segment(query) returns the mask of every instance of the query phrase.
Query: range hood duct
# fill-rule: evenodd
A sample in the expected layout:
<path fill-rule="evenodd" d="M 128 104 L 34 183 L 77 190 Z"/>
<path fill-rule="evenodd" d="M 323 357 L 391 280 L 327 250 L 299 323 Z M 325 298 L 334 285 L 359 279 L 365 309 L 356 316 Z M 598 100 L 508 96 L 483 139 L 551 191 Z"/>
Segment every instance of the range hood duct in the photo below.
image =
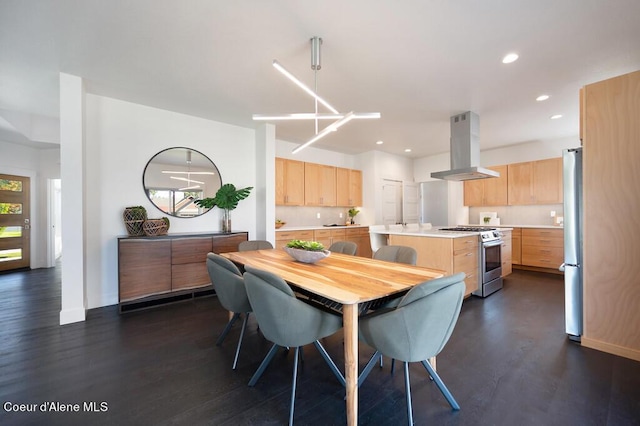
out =
<path fill-rule="evenodd" d="M 451 170 L 431 173 L 431 178 L 455 181 L 460 181 L 498 177 L 501 175 L 497 172 L 479 166 L 480 153 L 479 142 L 479 116 L 473 112 L 468 111 L 464 113 L 454 116 L 450 118 L 451 132 L 450 147 L 451 163 Z"/>

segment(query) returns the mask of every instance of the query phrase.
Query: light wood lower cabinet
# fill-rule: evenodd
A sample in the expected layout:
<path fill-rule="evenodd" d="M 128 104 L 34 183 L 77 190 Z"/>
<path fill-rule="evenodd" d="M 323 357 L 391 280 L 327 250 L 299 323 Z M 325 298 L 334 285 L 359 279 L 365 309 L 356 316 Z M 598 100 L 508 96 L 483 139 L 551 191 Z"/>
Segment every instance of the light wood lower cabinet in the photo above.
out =
<path fill-rule="evenodd" d="M 513 228 L 512 232 L 512 265 L 520 265 L 522 262 L 522 256 L 521 252 L 522 246 L 521 242 L 522 234 L 522 228 Z"/>
<path fill-rule="evenodd" d="M 119 304 L 121 312 L 133 308 L 158 304 L 170 298 L 191 297 L 201 292 L 210 292 L 213 288 L 211 284 L 206 266 L 206 255 L 210 252 L 218 253 L 236 251 L 240 242 L 247 240 L 247 232 L 228 234 L 169 235 L 158 237 L 126 237 L 118 238 L 118 262 Z"/>
<path fill-rule="evenodd" d="M 522 266 L 529 266 L 553 269 L 557 270 L 563 262 L 564 253 L 563 248 L 563 229 L 552 229 L 522 228 Z"/>
<path fill-rule="evenodd" d="M 474 236 L 454 238 L 446 238 L 396 235 L 390 234 L 389 239 L 389 245 L 402 245 L 412 247 L 418 252 L 417 265 L 445 271 L 446 275 L 462 272 L 466 273 L 465 284 L 465 297 L 478 289 L 479 269 L 479 252 L 478 237 Z"/>
<path fill-rule="evenodd" d="M 313 240 L 321 243 L 328 249 L 334 242 L 341 241 L 350 241 L 356 243 L 358 247 L 356 254 L 357 256 L 368 257 L 372 256 L 368 227 L 360 226 L 355 226 L 344 228 L 327 228 L 311 230 L 306 230 L 276 231 L 276 248 L 282 248 L 290 241 L 294 239 L 307 240 Z"/>

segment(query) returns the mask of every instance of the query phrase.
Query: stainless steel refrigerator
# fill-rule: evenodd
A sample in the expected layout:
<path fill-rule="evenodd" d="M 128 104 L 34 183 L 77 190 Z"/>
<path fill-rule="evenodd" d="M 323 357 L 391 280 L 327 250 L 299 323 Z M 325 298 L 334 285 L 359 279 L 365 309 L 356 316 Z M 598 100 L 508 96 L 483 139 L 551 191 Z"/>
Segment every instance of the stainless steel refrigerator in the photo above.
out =
<path fill-rule="evenodd" d="M 583 219 L 582 208 L 583 204 L 582 187 L 582 148 L 563 150 L 564 227 L 564 262 L 560 270 L 564 270 L 565 290 L 565 324 L 566 332 L 571 340 L 580 341 L 583 329 L 583 296 L 582 277 Z"/>
<path fill-rule="evenodd" d="M 420 209 L 419 215 L 420 215 L 419 221 L 422 223 L 430 223 L 434 226 L 442 226 L 449 225 L 449 208 L 448 181 L 444 180 L 421 182 L 419 185 Z"/>

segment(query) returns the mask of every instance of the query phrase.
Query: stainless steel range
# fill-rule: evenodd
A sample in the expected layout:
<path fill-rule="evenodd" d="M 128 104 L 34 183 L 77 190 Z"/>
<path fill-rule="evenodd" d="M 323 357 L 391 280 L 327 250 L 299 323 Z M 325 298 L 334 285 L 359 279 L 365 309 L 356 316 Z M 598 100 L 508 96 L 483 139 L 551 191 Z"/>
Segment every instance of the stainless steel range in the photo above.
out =
<path fill-rule="evenodd" d="M 473 232 L 478 232 L 480 251 L 479 255 L 480 271 L 480 275 L 478 289 L 471 294 L 481 297 L 485 297 L 501 289 L 503 285 L 501 276 L 502 272 L 501 247 L 502 243 L 501 234 L 496 228 L 484 227 L 460 226 L 453 228 L 441 228 L 440 231 Z"/>

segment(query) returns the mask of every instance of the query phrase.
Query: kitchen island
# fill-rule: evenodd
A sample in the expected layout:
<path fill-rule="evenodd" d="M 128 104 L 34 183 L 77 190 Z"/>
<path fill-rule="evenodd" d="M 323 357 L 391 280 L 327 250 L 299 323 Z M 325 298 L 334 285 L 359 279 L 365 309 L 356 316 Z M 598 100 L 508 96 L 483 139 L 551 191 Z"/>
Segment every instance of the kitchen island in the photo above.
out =
<path fill-rule="evenodd" d="M 480 277 L 480 255 L 479 232 L 444 231 L 439 229 L 411 228 L 405 227 L 397 230 L 391 229 L 373 230 L 369 232 L 386 235 L 388 245 L 402 245 L 414 248 L 417 253 L 417 265 L 446 271 L 446 275 L 462 272 L 466 273 L 465 284 L 465 297 L 478 290 Z"/>

